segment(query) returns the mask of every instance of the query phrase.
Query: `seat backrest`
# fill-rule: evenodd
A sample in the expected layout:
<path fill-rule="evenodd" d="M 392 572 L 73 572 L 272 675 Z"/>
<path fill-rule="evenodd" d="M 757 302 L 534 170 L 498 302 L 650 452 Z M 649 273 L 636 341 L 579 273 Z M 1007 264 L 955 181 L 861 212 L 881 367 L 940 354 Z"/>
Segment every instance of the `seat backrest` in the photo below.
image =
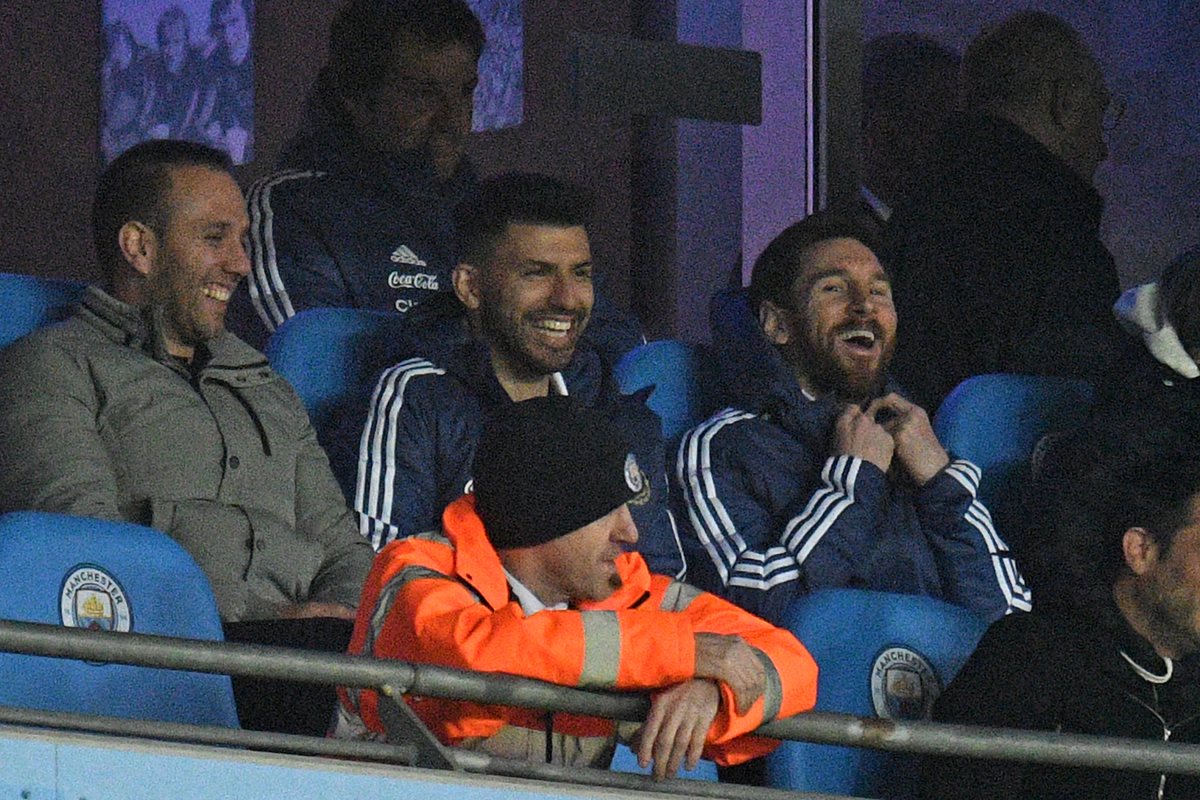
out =
<path fill-rule="evenodd" d="M 0 619 L 221 641 L 223 637 L 215 601 L 205 575 L 186 551 L 164 533 L 137 525 L 41 512 L 13 512 L 0 517 Z M 0 704 L 130 718 L 238 727 L 238 723 L 229 676 L 10 654 L 0 652 Z"/>
<path fill-rule="evenodd" d="M 0 348 L 5 346 L 43 325 L 66 318 L 69 314 L 71 306 L 82 298 L 86 284 L 81 282 L 46 278 L 22 274 L 0 273 Z"/>
<path fill-rule="evenodd" d="M 646 403 L 661 419 L 664 439 L 670 441 L 709 416 L 714 410 L 717 402 L 715 380 L 711 357 L 703 346 L 672 340 L 659 340 L 644 344 L 627 353 L 617 364 L 614 371 L 620 390 L 627 395 L 651 386 L 655 388 Z"/>
<path fill-rule="evenodd" d="M 853 589 L 830 589 L 799 597 L 790 607 L 784 624 L 808 649 L 820 667 L 816 710 L 906 720 L 927 718 L 935 700 L 965 662 L 987 626 L 970 612 L 933 598 Z M 916 764 L 911 757 L 871 750 L 785 741 L 768 759 L 769 785 L 795 790 L 870 797 L 907 798 L 916 796 Z"/>
<path fill-rule="evenodd" d="M 1007 374 L 988 374 L 969 378 L 954 389 L 936 412 L 934 430 L 944 447 L 956 455 L 970 460 L 982 469 L 979 497 L 992 513 L 1002 535 L 1011 536 L 1022 495 L 1030 474 L 1030 460 L 1036 445 L 1048 433 L 1074 428 L 1086 421 L 1094 400 L 1094 389 L 1088 382 L 1071 378 Z"/>
<path fill-rule="evenodd" d="M 286 321 L 274 332 L 264 351 L 273 368 L 292 384 L 308 411 L 322 444 L 328 446 L 338 412 L 367 395 L 381 371 L 399 359 L 394 355 L 402 339 L 403 316 L 397 314 L 349 308 L 314 308 L 300 312 Z"/>

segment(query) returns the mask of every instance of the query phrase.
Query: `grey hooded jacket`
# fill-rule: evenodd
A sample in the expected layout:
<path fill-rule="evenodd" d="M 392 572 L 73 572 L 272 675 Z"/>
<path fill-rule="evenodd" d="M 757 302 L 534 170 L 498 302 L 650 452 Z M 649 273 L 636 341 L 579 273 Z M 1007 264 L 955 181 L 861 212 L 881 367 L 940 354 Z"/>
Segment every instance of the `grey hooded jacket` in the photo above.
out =
<path fill-rule="evenodd" d="M 263 356 L 227 332 L 207 343 L 208 360 L 192 373 L 167 353 L 157 320 L 146 320 L 139 311 L 92 286 L 72 319 L 30 334 L 0 354 L 0 511 L 32 509 L 135 522 L 164 530 L 189 551 L 208 576 L 224 621 L 275 617 L 281 606 L 313 600 L 355 606 L 374 553 L 359 534 L 301 403 L 287 382 L 271 370 Z"/>

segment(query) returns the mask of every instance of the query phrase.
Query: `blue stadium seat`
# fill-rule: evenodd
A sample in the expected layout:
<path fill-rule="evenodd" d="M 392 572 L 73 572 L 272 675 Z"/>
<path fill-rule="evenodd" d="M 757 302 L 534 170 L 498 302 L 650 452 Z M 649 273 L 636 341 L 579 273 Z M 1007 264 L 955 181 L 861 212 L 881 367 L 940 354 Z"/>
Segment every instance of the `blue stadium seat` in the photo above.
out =
<path fill-rule="evenodd" d="M 795 600 L 784 623 L 806 646 L 820 667 L 816 710 L 895 719 L 927 719 L 934 700 L 964 664 L 987 626 L 968 611 L 932 598 L 853 589 L 821 590 Z M 912 757 L 872 750 L 786 741 L 768 757 L 769 785 L 779 788 L 864 797 L 907 798 L 916 797 L 916 764 Z"/>
<path fill-rule="evenodd" d="M 1011 537 L 1030 470 L 1030 459 L 1037 444 L 1046 434 L 1075 427 L 1086 421 L 1095 398 L 1094 388 L 1085 381 L 1060 377 L 1007 374 L 988 374 L 967 378 L 946 398 L 935 415 L 934 430 L 945 448 L 956 455 L 970 460 L 983 470 L 979 496 L 991 512 L 1001 535 Z"/>
<path fill-rule="evenodd" d="M 711 357 L 703 347 L 674 340 L 660 340 L 644 344 L 627 353 L 617 364 L 614 371 L 620 390 L 627 395 L 653 385 L 654 389 L 646 404 L 660 417 L 664 438 L 670 441 L 703 420 L 716 409 L 715 382 Z"/>
<path fill-rule="evenodd" d="M 86 284 L 81 282 L 46 278 L 22 274 L 0 273 L 0 348 L 5 346 L 45 324 L 63 319 L 69 315 L 71 306 L 82 298 Z"/>
<path fill-rule="evenodd" d="M 368 395 L 382 370 L 399 360 L 395 354 L 402 339 L 401 330 L 403 317 L 396 314 L 348 308 L 315 308 L 300 312 L 286 321 L 274 332 L 264 351 L 273 368 L 292 384 L 308 411 L 322 444 L 327 446 L 338 411 Z"/>
<path fill-rule="evenodd" d="M 221 641 L 223 637 L 215 601 L 205 576 L 187 552 L 163 533 L 137 525 L 39 512 L 14 512 L 0 517 L 0 619 Z M 239 727 L 230 680 L 226 675 L 204 674 L 0 653 L 0 704 L 138 719 Z"/>

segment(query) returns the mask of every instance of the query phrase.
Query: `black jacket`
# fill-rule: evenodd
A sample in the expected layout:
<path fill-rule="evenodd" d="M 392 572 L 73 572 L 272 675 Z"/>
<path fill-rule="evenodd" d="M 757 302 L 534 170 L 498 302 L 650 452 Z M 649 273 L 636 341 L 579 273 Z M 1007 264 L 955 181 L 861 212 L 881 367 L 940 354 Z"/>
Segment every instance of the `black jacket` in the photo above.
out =
<path fill-rule="evenodd" d="M 1131 661 L 1152 675 L 1165 675 L 1168 667 L 1145 640 L 1131 630 L 1110 601 L 1090 612 L 1046 611 L 1009 615 L 991 626 L 976 651 L 934 707 L 934 720 L 943 722 L 1113 736 L 1190 743 L 1200 743 L 1200 659 L 1194 656 L 1174 663 L 1169 681 L 1156 685 L 1142 677 Z M 1071 768 L 1015 762 L 939 758 L 926 761 L 922 796 L 925 800 L 973 798 L 1103 800 L 1151 800 L 1160 796 L 1167 799 L 1200 798 L 1200 778 L 1137 772 Z"/>
<path fill-rule="evenodd" d="M 946 139 L 945 156 L 927 179 L 912 206 L 896 210 L 889 228 L 883 254 L 891 271 L 900 323 L 897 355 L 891 371 L 916 401 L 932 414 L 946 395 L 967 376 L 993 372 L 1066 375 L 1095 381 L 1109 362 L 1119 334 L 1110 310 L 1120 291 L 1115 264 L 1098 237 L 1103 202 L 1095 190 L 1035 140 L 1007 121 L 985 116 L 967 120 Z"/>

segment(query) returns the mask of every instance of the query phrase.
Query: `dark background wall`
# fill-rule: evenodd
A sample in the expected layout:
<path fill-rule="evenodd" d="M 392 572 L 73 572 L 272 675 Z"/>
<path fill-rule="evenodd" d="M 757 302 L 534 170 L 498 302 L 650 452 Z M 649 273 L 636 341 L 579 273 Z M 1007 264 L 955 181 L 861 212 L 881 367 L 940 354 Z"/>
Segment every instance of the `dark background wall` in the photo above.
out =
<path fill-rule="evenodd" d="M 727 273 L 740 248 L 770 235 L 736 230 L 739 223 L 703 227 L 691 256 L 679 225 L 674 246 L 659 253 L 639 242 L 636 224 L 656 214 L 668 222 L 700 201 L 652 193 L 633 202 L 631 186 L 649 186 L 633 172 L 648 159 L 633 131 L 642 139 L 696 134 L 707 147 L 715 137 L 701 124 L 676 125 L 663 120 L 630 120 L 617 108 L 611 114 L 572 111 L 567 93 L 569 38 L 575 32 L 629 36 L 636 17 L 636 34 L 645 35 L 647 9 L 660 12 L 686 42 L 737 46 L 711 31 L 712 8 L 740 9 L 753 21 L 773 5 L 764 0 L 524 0 L 526 120 L 520 128 L 478 135 L 472 153 L 482 173 L 518 168 L 544 171 L 588 186 L 599 199 L 593 234 L 594 255 L 616 301 L 634 306 L 652 333 L 703 338 L 703 306 L 708 285 Z M 88 225 L 89 206 L 98 169 L 99 0 L 3 0 L 4 25 L 0 27 L 0 271 L 96 279 Z M 1039 4 L 1080 28 L 1107 68 L 1114 92 L 1130 100 L 1128 118 L 1110 138 L 1112 157 L 1097 179 L 1109 202 L 1104 231 L 1127 285 L 1151 276 L 1179 251 L 1200 241 L 1200 123 L 1200 3 L 1195 0 L 1046 0 Z M 269 170 L 300 116 L 307 90 L 323 59 L 328 26 L 337 4 L 331 0 L 258 0 L 256 12 L 256 159 L 237 174 L 244 186 Z M 996 0 L 968 4 L 943 0 L 890 3 L 865 0 L 864 37 L 897 30 L 920 30 L 959 50 L 981 25 L 1024 3 Z M 765 185 L 741 185 L 742 197 L 764 204 L 763 192 L 777 191 Z M 732 229 L 719 248 L 698 245 L 716 229 Z M 740 34 L 744 44 L 763 49 L 753 32 L 756 22 Z M 729 178 L 716 194 L 736 196 L 740 182 Z M 715 253 L 709 269 L 685 259 Z M 712 158 L 697 181 L 712 183 Z M 717 134 L 742 137 L 746 131 L 715 129 Z M 697 197 L 710 202 L 717 191 L 705 189 Z M 727 171 L 745 175 L 740 158 Z M 767 48 L 763 71 L 775 68 Z M 672 38 L 653 29 L 649 35 Z"/>
<path fill-rule="evenodd" d="M 4 25 L 0 26 L 0 271 L 96 279 L 88 222 L 90 201 L 101 166 L 98 155 L 100 3 L 80 0 L 3 0 Z M 484 174 L 510 169 L 531 169 L 557 175 L 589 187 L 598 197 L 593 239 L 595 261 L 609 278 L 610 292 L 619 302 L 627 303 L 629 263 L 630 122 L 623 116 L 573 113 L 567 98 L 568 36 L 574 31 L 626 36 L 629 32 L 629 0 L 525 0 L 526 84 L 525 123 L 519 128 L 477 135 L 471 149 L 477 165 Z M 256 152 L 254 162 L 237 169 L 243 187 L 270 169 L 299 119 L 309 85 L 324 60 L 328 26 L 338 4 L 329 0 L 258 0 L 256 11 Z"/>

